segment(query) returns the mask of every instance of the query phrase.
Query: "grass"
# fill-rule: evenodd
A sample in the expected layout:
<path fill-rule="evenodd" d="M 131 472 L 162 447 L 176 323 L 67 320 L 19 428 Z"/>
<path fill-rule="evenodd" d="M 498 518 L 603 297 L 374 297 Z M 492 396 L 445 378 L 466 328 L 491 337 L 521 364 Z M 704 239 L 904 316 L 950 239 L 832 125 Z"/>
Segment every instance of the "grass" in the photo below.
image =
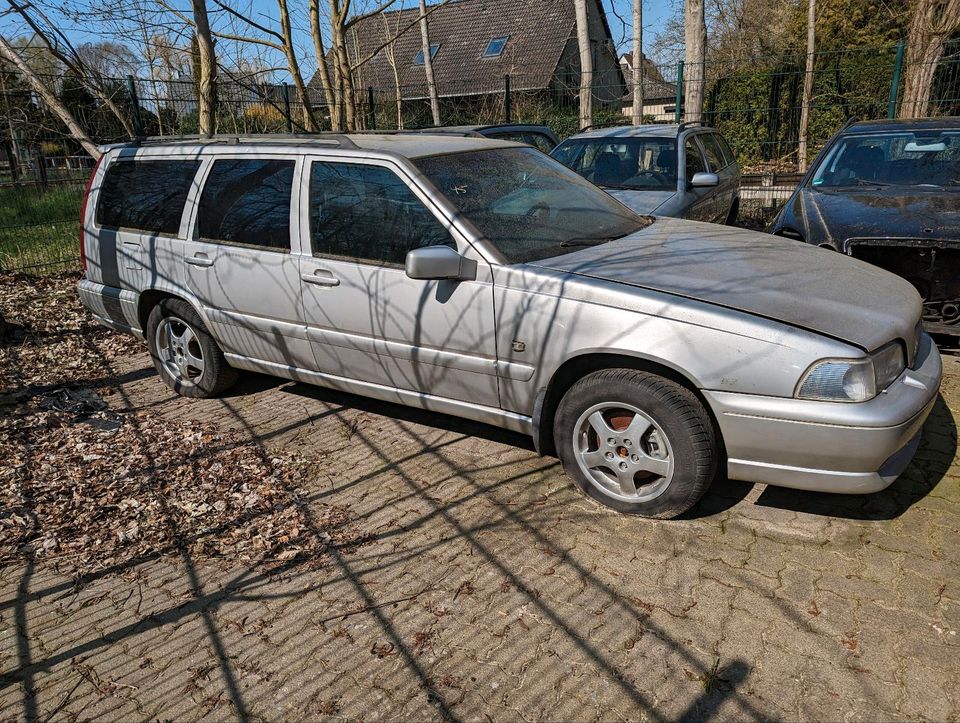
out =
<path fill-rule="evenodd" d="M 22 271 L 30 273 L 43 273 L 76 264 L 78 259 L 79 216 L 83 193 L 83 185 L 71 184 L 44 189 L 37 187 L 12 187 L 0 189 L 0 271 Z"/>

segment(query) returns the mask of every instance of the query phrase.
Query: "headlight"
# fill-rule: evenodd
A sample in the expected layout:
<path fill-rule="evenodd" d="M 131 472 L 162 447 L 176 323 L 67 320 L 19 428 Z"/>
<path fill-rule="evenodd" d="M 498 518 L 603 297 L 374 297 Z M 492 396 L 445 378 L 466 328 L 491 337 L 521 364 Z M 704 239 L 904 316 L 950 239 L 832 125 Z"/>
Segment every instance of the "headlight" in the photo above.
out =
<path fill-rule="evenodd" d="M 862 359 L 829 359 L 818 362 L 810 367 L 801 380 L 796 393 L 797 398 L 814 400 L 846 402 L 860 402 L 869 400 L 885 389 L 898 378 L 905 368 L 905 362 L 902 349 L 899 343 L 893 343 Z"/>

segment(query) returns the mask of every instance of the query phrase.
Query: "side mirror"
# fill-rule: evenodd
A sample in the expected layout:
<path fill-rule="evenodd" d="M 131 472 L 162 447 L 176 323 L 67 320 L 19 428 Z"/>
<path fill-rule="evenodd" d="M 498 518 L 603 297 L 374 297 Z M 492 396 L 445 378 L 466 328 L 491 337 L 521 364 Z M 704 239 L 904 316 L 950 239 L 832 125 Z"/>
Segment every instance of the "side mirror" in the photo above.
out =
<path fill-rule="evenodd" d="M 437 245 L 419 248 L 409 251 L 406 257 L 405 269 L 407 276 L 413 279 L 430 280 L 466 280 L 475 279 L 477 274 L 477 262 L 464 257 L 448 246 Z"/>
<path fill-rule="evenodd" d="M 719 185 L 719 178 L 716 173 L 700 172 L 696 172 L 690 181 L 691 187 L 713 187 Z"/>

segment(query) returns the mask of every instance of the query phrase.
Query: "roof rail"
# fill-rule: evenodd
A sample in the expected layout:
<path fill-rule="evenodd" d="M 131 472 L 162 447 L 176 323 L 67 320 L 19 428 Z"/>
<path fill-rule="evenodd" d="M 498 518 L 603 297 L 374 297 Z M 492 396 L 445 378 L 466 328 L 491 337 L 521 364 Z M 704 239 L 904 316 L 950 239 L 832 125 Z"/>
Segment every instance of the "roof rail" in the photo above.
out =
<path fill-rule="evenodd" d="M 632 125 L 631 119 L 625 117 L 623 120 L 617 120 L 591 124 L 580 128 L 578 132 L 584 132 L 588 130 L 605 128 L 610 127 L 627 126 Z"/>
<path fill-rule="evenodd" d="M 704 120 L 695 120 L 693 121 L 686 121 L 679 124 L 678 129 L 678 134 L 691 127 L 710 127 L 708 122 Z"/>
<path fill-rule="evenodd" d="M 312 139 L 334 143 L 343 148 L 357 149 L 358 147 L 348 135 L 342 133 L 326 132 L 312 132 L 304 133 L 224 134 L 205 135 L 201 134 L 169 136 L 136 137 L 129 142 L 135 146 L 158 145 L 189 141 L 238 145 L 243 143 L 267 140 L 308 140 Z"/>

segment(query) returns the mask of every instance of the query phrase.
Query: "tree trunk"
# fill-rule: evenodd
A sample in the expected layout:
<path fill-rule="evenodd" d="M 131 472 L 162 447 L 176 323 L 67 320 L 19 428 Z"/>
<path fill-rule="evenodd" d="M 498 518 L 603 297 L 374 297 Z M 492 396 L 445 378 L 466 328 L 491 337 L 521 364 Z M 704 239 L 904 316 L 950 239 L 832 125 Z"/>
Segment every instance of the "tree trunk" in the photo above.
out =
<path fill-rule="evenodd" d="M 384 50 L 392 71 L 395 89 L 396 119 L 397 129 L 402 130 L 404 127 L 402 109 L 402 90 L 400 80 L 399 70 L 396 58 L 396 46 L 395 42 L 399 32 L 399 26 L 402 13 L 397 13 L 397 33 L 392 35 L 386 15 L 381 16 L 383 21 L 385 32 L 387 38 L 393 38 L 393 42 L 389 43 Z"/>
<path fill-rule="evenodd" d="M 592 105 L 593 95 L 593 60 L 589 32 L 588 16 L 586 0 L 574 0 L 576 19 L 576 27 L 580 64 L 579 101 L 580 119 L 579 117 L 580 129 L 592 125 L 593 111 Z"/>
<path fill-rule="evenodd" d="M 311 132 L 317 130 L 312 104 L 309 97 L 308 89 L 303 79 L 296 55 L 287 0 L 277 0 L 280 15 L 281 31 L 283 38 L 283 46 L 289 69 L 302 110 L 303 125 L 304 131 Z"/>
<path fill-rule="evenodd" d="M 632 122 L 634 126 L 643 124 L 644 109 L 643 78 L 644 68 L 642 46 L 642 0 L 634 0 L 633 5 L 633 86 L 633 103 Z"/>
<path fill-rule="evenodd" d="M 705 82 L 706 30 L 704 10 L 704 0 L 685 0 L 685 37 L 684 120 L 689 122 L 702 120 Z"/>
<path fill-rule="evenodd" d="M 25 77 L 33 89 L 66 126 L 73 138 L 79 142 L 87 153 L 97 161 L 101 155 L 96 145 L 81 127 L 67 108 L 60 101 L 52 90 L 47 87 L 2 35 L 0 35 L 0 54 L 15 66 Z"/>
<path fill-rule="evenodd" d="M 199 130 L 202 135 L 211 136 L 216 132 L 217 110 L 217 69 L 214 45 L 207 14 L 206 0 L 192 0 L 195 27 L 200 67 L 198 76 Z"/>
<path fill-rule="evenodd" d="M 807 51 L 799 134 L 798 157 L 798 169 L 800 173 L 805 173 L 808 167 L 808 134 L 810 110 L 812 99 L 814 79 L 815 42 L 816 0 L 808 0 L 807 47 Z"/>
<path fill-rule="evenodd" d="M 420 22 L 421 39 L 422 43 L 423 62 L 425 71 L 430 101 L 433 124 L 438 127 L 441 123 L 438 94 L 433 71 L 428 24 L 426 16 L 426 9 L 425 0 L 419 0 Z"/>
<path fill-rule="evenodd" d="M 960 28 L 960 0 L 919 0 L 908 30 L 907 41 L 906 68 L 903 98 L 899 112 L 900 118 L 913 118 L 925 116 L 929 111 L 928 107 L 937 64 L 942 56 L 947 39 Z"/>
<path fill-rule="evenodd" d="M 334 131 L 339 130 L 339 111 L 334 94 L 327 62 L 326 53 L 323 43 L 320 23 L 319 0 L 310 0 L 309 9 L 311 32 L 318 68 L 318 73 L 324 97 L 331 120 L 331 126 Z M 336 117 L 337 122 L 333 123 Z"/>

